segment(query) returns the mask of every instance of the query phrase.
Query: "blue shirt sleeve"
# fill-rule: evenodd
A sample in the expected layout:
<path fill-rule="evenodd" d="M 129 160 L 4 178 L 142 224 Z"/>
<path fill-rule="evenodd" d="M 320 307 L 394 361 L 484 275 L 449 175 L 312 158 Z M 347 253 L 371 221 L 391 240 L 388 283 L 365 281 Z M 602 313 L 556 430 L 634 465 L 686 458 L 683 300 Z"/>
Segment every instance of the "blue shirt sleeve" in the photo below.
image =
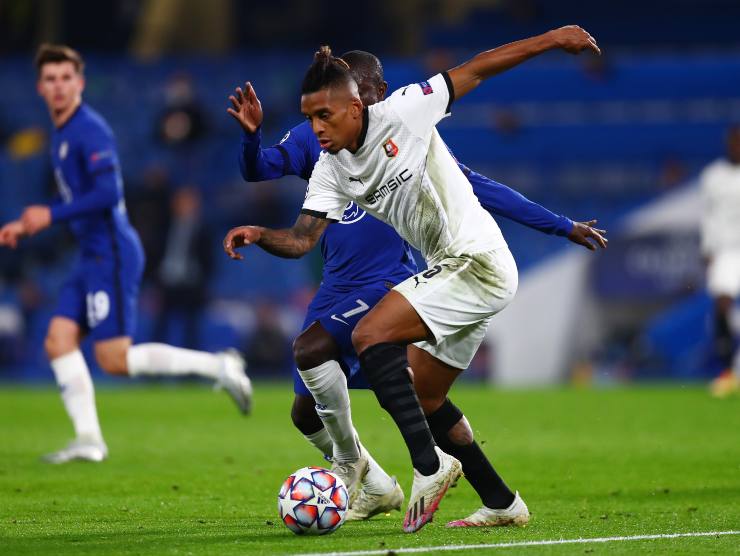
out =
<path fill-rule="evenodd" d="M 62 202 L 51 206 L 51 217 L 53 223 L 62 222 L 115 206 L 119 202 L 118 187 L 118 176 L 112 167 L 99 172 L 94 176 L 93 187 L 87 192 L 69 203 Z"/>
<path fill-rule="evenodd" d="M 305 125 L 301 124 L 288 131 L 279 143 L 271 147 L 262 148 L 261 127 L 254 133 L 244 132 L 242 136 L 242 146 L 239 161 L 240 170 L 243 177 L 246 181 L 261 181 L 275 179 L 288 175 L 296 175 L 306 179 L 310 176 L 315 160 L 311 159 L 311 150 L 306 140 Z"/>
<path fill-rule="evenodd" d="M 121 197 L 119 162 L 113 137 L 102 128 L 91 127 L 86 129 L 81 138 L 79 155 L 81 159 L 81 165 L 86 180 L 90 185 L 89 189 L 68 203 L 61 202 L 50 207 L 52 222 L 62 222 L 112 207 L 118 203 Z"/>
<path fill-rule="evenodd" d="M 475 172 L 458 162 L 461 169 L 468 179 L 472 186 L 475 194 L 484 208 L 491 213 L 502 216 L 542 232 L 562 236 L 567 236 L 573 228 L 573 221 L 566 217 L 554 213 L 542 206 L 530 200 L 507 186 Z"/>

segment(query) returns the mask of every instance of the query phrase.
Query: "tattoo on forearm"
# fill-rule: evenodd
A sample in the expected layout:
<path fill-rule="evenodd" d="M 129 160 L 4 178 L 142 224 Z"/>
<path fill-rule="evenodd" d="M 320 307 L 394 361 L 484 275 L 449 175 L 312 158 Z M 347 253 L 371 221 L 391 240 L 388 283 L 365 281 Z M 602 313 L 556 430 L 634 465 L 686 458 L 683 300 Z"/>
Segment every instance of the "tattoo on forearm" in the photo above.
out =
<path fill-rule="evenodd" d="M 313 248 L 329 222 L 309 215 L 301 214 L 292 228 L 276 230 L 264 228 L 258 245 L 266 251 L 274 255 L 284 258 L 300 258 Z"/>

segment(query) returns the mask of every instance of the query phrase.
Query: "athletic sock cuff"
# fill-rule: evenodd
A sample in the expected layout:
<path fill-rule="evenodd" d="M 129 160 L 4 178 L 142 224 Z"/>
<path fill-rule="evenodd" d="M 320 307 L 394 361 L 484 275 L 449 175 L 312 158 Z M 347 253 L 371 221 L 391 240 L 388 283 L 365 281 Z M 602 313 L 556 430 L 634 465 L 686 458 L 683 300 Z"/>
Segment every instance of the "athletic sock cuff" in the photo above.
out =
<path fill-rule="evenodd" d="M 308 389 L 315 397 L 332 388 L 338 382 L 343 382 L 346 389 L 346 378 L 338 362 L 333 360 L 330 360 L 316 367 L 305 370 L 298 370 L 300 376 Z"/>
<path fill-rule="evenodd" d="M 56 358 L 50 361 L 51 366 L 58 384 L 62 384 L 67 382 L 82 372 L 89 375 L 89 371 L 83 355 L 81 351 L 78 349 Z"/>
<path fill-rule="evenodd" d="M 360 354 L 359 359 L 361 367 L 367 378 L 372 384 L 382 380 L 388 376 L 394 374 L 400 368 L 406 368 L 408 364 L 406 353 L 406 346 L 388 343 L 380 343 L 369 347 Z"/>
<path fill-rule="evenodd" d="M 432 432 L 439 431 L 445 434 L 454 426 L 458 423 L 463 416 L 463 412 L 448 399 L 447 397 L 441 406 L 431 414 L 426 417 L 427 421 Z"/>

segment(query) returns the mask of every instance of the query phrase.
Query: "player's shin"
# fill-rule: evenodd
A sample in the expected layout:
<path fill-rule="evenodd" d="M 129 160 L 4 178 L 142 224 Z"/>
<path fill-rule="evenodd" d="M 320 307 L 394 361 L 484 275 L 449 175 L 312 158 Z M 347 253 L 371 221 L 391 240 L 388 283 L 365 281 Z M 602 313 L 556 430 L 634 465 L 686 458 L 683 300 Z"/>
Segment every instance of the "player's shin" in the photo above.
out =
<path fill-rule="evenodd" d="M 77 438 L 85 438 L 97 441 L 102 441 L 102 435 L 96 410 L 94 389 L 87 364 L 80 350 L 76 350 L 54 359 L 50 363 L 57 381 L 65 408 L 73 424 Z"/>
<path fill-rule="evenodd" d="M 394 344 L 382 343 L 367 348 L 360 356 L 361 367 L 373 390 L 381 406 L 389 413 L 396 423 L 405 441 L 410 454 L 414 468 L 424 475 L 431 475 L 439 469 L 439 460 L 434 449 L 435 444 L 410 379 L 407 369 L 406 347 Z"/>
<path fill-rule="evenodd" d="M 300 375 L 316 402 L 316 410 L 333 442 L 333 459 L 339 463 L 356 461 L 360 458 L 360 453 L 352 423 L 349 397 L 346 378 L 338 362 L 331 359 L 314 368 L 305 370 L 299 370 Z"/>
<path fill-rule="evenodd" d="M 426 417 L 434 439 L 442 450 L 458 459 L 462 464 L 464 475 L 478 494 L 486 507 L 493 509 L 509 508 L 516 496 L 507 486 L 495 470 L 477 443 L 472 438 L 472 430 L 468 442 L 455 441 L 451 432 L 461 422 L 465 423 L 463 413 L 447 398 L 444 403 L 433 413 Z"/>

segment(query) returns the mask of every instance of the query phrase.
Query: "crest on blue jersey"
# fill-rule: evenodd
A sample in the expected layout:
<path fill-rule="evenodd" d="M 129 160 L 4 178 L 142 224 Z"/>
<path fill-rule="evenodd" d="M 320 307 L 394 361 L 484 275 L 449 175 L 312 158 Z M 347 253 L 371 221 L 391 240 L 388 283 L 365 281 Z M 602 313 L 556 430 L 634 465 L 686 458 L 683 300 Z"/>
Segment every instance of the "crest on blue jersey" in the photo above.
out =
<path fill-rule="evenodd" d="M 352 224 L 362 219 L 366 214 L 366 212 L 353 202 L 350 202 L 345 208 L 340 224 Z"/>
<path fill-rule="evenodd" d="M 427 81 L 423 81 L 423 82 L 418 83 L 424 95 L 432 94 L 433 93 L 433 89 L 431 85 Z"/>

